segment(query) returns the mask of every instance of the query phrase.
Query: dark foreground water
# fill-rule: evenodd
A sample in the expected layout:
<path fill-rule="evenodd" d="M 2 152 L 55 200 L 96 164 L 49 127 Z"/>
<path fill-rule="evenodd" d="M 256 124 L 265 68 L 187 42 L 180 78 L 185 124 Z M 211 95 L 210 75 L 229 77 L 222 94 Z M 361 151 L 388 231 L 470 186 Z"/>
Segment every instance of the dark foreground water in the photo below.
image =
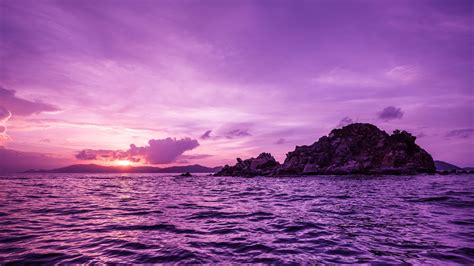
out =
<path fill-rule="evenodd" d="M 154 263 L 208 263 L 225 262 L 248 263 L 363 263 L 367 262 L 444 264 L 449 263 L 474 264 L 474 175 L 359 178 L 337 177 L 263 178 L 194 177 L 190 178 L 138 174 L 122 175 L 111 174 L 91 175 L 44 174 L 0 176 L 0 264 L 7 262 L 69 263 L 116 262 Z"/>

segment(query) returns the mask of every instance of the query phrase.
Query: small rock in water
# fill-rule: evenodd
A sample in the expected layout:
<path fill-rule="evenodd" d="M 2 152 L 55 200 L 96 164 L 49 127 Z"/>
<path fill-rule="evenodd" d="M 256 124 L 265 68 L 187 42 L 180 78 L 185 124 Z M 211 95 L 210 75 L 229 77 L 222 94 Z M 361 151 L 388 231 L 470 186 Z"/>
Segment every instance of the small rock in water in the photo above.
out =
<path fill-rule="evenodd" d="M 179 176 L 184 177 L 192 177 L 192 174 L 188 172 L 184 173 L 183 173 Z"/>

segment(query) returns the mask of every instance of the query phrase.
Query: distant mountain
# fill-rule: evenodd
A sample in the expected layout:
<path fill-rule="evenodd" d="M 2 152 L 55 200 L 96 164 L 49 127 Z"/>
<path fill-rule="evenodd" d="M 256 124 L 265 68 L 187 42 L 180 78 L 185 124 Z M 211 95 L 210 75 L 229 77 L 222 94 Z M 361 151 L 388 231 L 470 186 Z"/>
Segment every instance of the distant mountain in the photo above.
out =
<path fill-rule="evenodd" d="M 218 167 L 211 168 L 196 164 L 197 165 L 177 166 L 163 168 L 147 166 L 107 166 L 92 164 L 77 164 L 61 168 L 46 170 L 29 170 L 24 173 L 183 173 L 187 172 L 194 173 L 212 173 L 216 172 L 222 168 Z"/>
<path fill-rule="evenodd" d="M 436 168 L 436 170 L 439 171 L 445 171 L 458 170 L 462 170 L 462 168 L 457 166 L 443 161 L 436 160 L 434 161 Z"/>

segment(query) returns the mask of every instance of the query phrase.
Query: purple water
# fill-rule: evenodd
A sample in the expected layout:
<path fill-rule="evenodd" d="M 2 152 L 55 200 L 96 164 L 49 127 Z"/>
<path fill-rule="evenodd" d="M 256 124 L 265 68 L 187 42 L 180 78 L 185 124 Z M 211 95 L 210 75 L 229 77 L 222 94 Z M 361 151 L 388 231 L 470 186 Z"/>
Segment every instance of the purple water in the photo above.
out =
<path fill-rule="evenodd" d="M 382 262 L 389 263 L 474 264 L 474 175 L 358 178 L 342 177 L 254 178 L 250 179 L 226 177 L 179 177 L 136 174 L 121 175 L 111 174 L 88 175 L 80 174 L 0 175 L 0 262 L 71 263 L 114 262 L 139 263 L 211 263 L 224 262 L 247 263 L 357 263 Z"/>

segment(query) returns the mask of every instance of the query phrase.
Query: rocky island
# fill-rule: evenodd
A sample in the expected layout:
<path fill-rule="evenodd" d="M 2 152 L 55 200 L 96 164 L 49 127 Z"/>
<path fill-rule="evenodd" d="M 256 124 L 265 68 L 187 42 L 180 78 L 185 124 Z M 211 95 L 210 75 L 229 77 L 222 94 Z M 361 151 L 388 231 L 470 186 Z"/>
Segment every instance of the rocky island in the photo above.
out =
<path fill-rule="evenodd" d="M 237 176 L 302 175 L 335 175 L 358 174 L 370 175 L 387 174 L 407 174 L 434 173 L 436 169 L 432 156 L 415 143 L 416 137 L 405 131 L 396 130 L 391 135 L 371 124 L 361 123 L 354 123 L 339 129 L 332 130 L 328 136 L 324 136 L 311 145 L 297 146 L 294 151 L 288 153 L 282 165 L 269 153 L 261 153 L 258 157 L 244 160 L 237 158 L 237 164 L 233 166 L 226 165 L 214 175 L 221 176 Z"/>

